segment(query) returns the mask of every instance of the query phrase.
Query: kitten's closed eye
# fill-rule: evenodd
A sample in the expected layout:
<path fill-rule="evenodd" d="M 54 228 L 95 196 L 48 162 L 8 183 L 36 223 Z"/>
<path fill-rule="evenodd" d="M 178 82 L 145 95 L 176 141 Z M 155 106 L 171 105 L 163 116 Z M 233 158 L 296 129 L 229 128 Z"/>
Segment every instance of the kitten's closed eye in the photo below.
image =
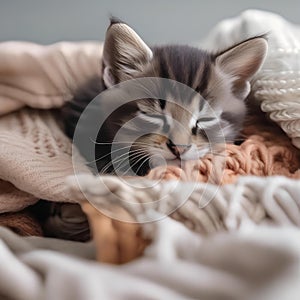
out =
<path fill-rule="evenodd" d="M 198 119 L 196 125 L 200 130 L 204 130 L 210 128 L 219 124 L 220 124 L 220 119 L 216 117 L 205 117 Z"/>
<path fill-rule="evenodd" d="M 198 119 L 197 120 L 195 126 L 192 127 L 192 133 L 193 135 L 197 135 L 197 133 L 204 135 L 205 131 L 206 130 L 218 124 L 220 121 L 218 118 L 214 117 L 203 117 Z"/>
<path fill-rule="evenodd" d="M 207 123 L 214 122 L 216 118 L 212 117 L 202 117 L 204 118 L 199 118 L 197 121 L 197 125 L 200 125 L 202 123 Z"/>
<path fill-rule="evenodd" d="M 163 126 L 166 122 L 166 117 L 163 115 L 151 113 L 148 113 L 144 111 L 140 111 L 140 114 L 138 114 L 139 117 L 147 123 L 147 122 L 159 125 L 159 126 Z"/>

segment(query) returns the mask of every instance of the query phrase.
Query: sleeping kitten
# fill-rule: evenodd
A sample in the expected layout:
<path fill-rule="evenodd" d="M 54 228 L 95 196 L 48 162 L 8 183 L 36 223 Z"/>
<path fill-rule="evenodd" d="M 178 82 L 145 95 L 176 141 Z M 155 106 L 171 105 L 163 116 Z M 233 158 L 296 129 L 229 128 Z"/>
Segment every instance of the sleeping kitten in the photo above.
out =
<path fill-rule="evenodd" d="M 121 21 L 112 19 L 106 34 L 104 47 L 102 72 L 103 78 L 102 82 L 93 80 L 63 109 L 66 131 L 73 138 L 74 131 L 81 113 L 99 92 L 106 90 L 100 99 L 90 106 L 89 122 L 81 121 L 76 130 L 82 141 L 76 145 L 89 162 L 96 162 L 97 172 L 114 172 L 119 171 L 126 175 L 130 166 L 137 175 L 145 175 L 151 167 L 159 164 L 153 157 L 163 157 L 169 164 L 183 160 L 196 159 L 203 156 L 212 149 L 214 142 L 224 136 L 224 142 L 233 142 L 239 133 L 246 113 L 246 107 L 244 102 L 250 91 L 250 81 L 263 63 L 267 50 L 267 43 L 264 36 L 253 37 L 218 53 L 212 53 L 188 46 L 173 45 L 154 47 L 149 47 L 131 27 Z M 141 78 L 167 78 L 183 84 L 197 92 L 188 97 L 176 88 L 172 89 L 172 85 L 158 88 L 164 97 L 152 97 L 135 100 L 129 103 L 122 103 L 120 89 L 117 85 L 126 81 Z M 110 114 L 98 133 L 96 140 L 91 139 L 90 132 L 98 117 L 106 111 L 108 105 L 113 102 L 118 103 L 119 108 Z M 133 117 L 135 123 L 124 131 L 124 138 L 112 146 L 112 142 L 119 129 L 128 125 Z M 138 135 L 146 127 L 153 131 Z M 86 149 L 89 144 L 95 151 L 95 155 Z"/>

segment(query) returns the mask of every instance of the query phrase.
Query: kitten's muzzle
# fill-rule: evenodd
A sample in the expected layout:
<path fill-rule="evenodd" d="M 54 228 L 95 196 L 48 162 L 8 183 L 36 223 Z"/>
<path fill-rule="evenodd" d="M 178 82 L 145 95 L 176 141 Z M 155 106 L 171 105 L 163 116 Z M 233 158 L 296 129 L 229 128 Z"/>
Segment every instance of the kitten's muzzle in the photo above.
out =
<path fill-rule="evenodd" d="M 170 140 L 169 139 L 166 143 L 166 144 L 169 149 L 176 157 L 181 158 L 179 157 L 190 149 L 192 145 L 180 144 L 175 144 Z"/>

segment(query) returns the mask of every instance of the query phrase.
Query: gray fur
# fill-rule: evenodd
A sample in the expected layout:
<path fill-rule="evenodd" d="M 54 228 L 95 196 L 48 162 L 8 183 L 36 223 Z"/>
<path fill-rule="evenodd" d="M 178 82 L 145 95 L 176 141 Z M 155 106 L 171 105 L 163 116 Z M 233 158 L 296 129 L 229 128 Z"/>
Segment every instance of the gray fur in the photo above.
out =
<path fill-rule="evenodd" d="M 139 150 L 147 154 L 147 158 L 141 161 L 142 168 L 136 173 L 145 174 L 148 169 L 149 158 L 158 154 L 162 156 L 169 162 L 183 160 L 196 159 L 204 155 L 211 150 L 215 142 L 224 137 L 225 142 L 233 142 L 241 129 L 246 112 L 246 106 L 244 101 L 250 91 L 250 81 L 261 65 L 267 52 L 267 44 L 264 36 L 252 38 L 219 53 L 210 53 L 194 47 L 173 45 L 150 48 L 128 25 L 117 20 L 112 20 L 111 24 L 107 31 L 104 49 L 103 70 L 104 85 L 108 88 L 120 82 L 133 78 L 154 77 L 168 78 L 186 85 L 197 92 L 192 97 L 184 98 L 177 89 L 166 90 L 163 99 L 144 99 L 136 102 L 129 114 L 122 116 L 122 110 L 115 114 L 115 118 L 124 121 L 133 116 L 138 118 L 139 122 L 156 126 L 157 130 L 152 134 L 148 134 L 140 138 L 133 146 L 133 150 Z M 115 123 L 113 115 L 108 121 L 107 130 L 115 126 L 109 126 L 109 122 Z M 103 156 L 103 151 L 110 151 L 99 147 L 98 155 Z M 114 137 L 114 131 L 101 135 Z M 109 162 L 105 161 L 98 165 L 100 169 Z"/>

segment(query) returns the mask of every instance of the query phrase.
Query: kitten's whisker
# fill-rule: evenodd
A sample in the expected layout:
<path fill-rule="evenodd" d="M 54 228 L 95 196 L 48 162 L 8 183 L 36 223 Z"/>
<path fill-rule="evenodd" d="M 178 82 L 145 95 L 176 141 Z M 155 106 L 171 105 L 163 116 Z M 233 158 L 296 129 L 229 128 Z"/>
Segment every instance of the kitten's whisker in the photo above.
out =
<path fill-rule="evenodd" d="M 113 165 L 111 161 L 109 162 L 105 165 L 103 167 L 100 171 L 97 171 L 101 174 L 107 173 L 105 172 Z"/>
<path fill-rule="evenodd" d="M 127 148 L 128 147 L 122 147 L 122 148 L 114 150 L 102 156 L 97 158 L 97 159 L 87 162 L 89 163 L 96 162 L 112 154 L 113 153 L 118 152 Z"/>
<path fill-rule="evenodd" d="M 121 161 L 121 163 L 117 166 L 121 166 L 124 163 L 129 161 L 129 163 L 134 160 L 141 156 L 141 155 L 145 155 L 147 153 L 142 149 L 137 149 L 136 151 L 132 151 L 130 152 L 127 160 L 125 158 L 119 159 L 117 161 Z M 113 161 L 115 162 L 117 160 Z"/>
<path fill-rule="evenodd" d="M 96 162 L 112 154 L 113 153 L 123 150 L 127 148 L 129 148 L 132 146 L 127 146 L 125 147 L 119 148 L 112 151 L 111 151 L 105 155 L 98 158 L 92 161 L 87 162 L 87 163 L 91 163 Z"/>
<path fill-rule="evenodd" d="M 127 169 L 124 173 L 125 174 L 136 165 L 139 161 L 143 160 L 143 161 L 137 170 L 136 173 L 139 171 L 142 166 L 149 158 L 148 159 L 148 154 L 144 154 L 146 155 L 141 156 L 136 162 Z"/>
<path fill-rule="evenodd" d="M 128 161 L 130 164 L 130 156 L 133 155 L 137 156 L 138 157 L 145 153 L 140 149 L 138 149 L 134 151 L 131 151 L 128 153 L 124 153 L 124 154 L 118 157 L 105 165 L 101 170 L 103 173 L 107 171 L 109 167 L 113 166 L 118 163 L 119 163 L 116 168 L 114 166 L 114 170 L 116 171 L 120 170 L 123 163 L 127 163 Z M 129 153 L 127 161 L 126 158 L 123 158 L 123 157 Z"/>
<path fill-rule="evenodd" d="M 111 142 L 97 142 L 92 140 L 93 143 L 97 145 L 106 145 L 123 144 L 130 144 L 127 146 L 134 146 L 136 144 L 141 145 L 145 145 L 149 146 L 149 144 L 147 143 L 132 141 L 125 141 L 115 142 L 117 141 Z"/>
<path fill-rule="evenodd" d="M 127 158 L 124 158 L 124 156 L 128 155 L 129 158 L 131 154 L 135 154 L 137 153 L 138 155 L 141 150 L 139 149 L 136 150 L 134 150 L 124 153 L 113 159 L 107 164 L 105 166 L 109 165 L 108 166 L 108 167 L 113 165 L 114 164 L 120 162 L 118 161 L 123 161 Z M 102 168 L 102 171 L 104 168 L 106 167 Z M 107 170 L 107 169 L 108 168 L 104 169 Z"/>
<path fill-rule="evenodd" d="M 148 156 L 147 154 L 143 154 L 145 155 L 140 155 L 138 160 L 137 158 L 137 162 L 136 160 L 130 167 L 131 169 L 140 161 Z M 124 173 L 125 175 L 127 173 L 129 169 Z"/>
<path fill-rule="evenodd" d="M 129 160 L 129 165 L 127 169 L 123 171 L 122 175 L 123 174 L 124 175 L 131 169 L 132 169 L 133 166 L 142 159 L 148 155 L 144 153 L 138 153 L 140 154 L 136 155 L 135 159 L 139 158 L 137 162 L 136 162 L 132 165 L 130 165 L 130 161 Z M 121 162 L 117 168 L 116 167 L 115 171 L 119 171 L 122 170 L 123 166 L 122 168 L 122 164 L 126 161 L 122 161 L 124 162 Z"/>
<path fill-rule="evenodd" d="M 112 160 L 113 163 L 116 163 L 120 161 L 124 161 L 127 159 L 123 157 L 128 154 L 128 160 L 130 160 L 130 156 L 134 155 L 138 155 L 142 153 L 145 153 L 139 149 L 136 150 L 130 151 L 129 153 L 125 153 L 119 156 L 115 159 Z"/>
<path fill-rule="evenodd" d="M 136 171 L 137 174 L 141 168 L 143 165 L 143 164 L 147 162 L 150 158 L 147 156 L 141 164 L 140 166 Z"/>

